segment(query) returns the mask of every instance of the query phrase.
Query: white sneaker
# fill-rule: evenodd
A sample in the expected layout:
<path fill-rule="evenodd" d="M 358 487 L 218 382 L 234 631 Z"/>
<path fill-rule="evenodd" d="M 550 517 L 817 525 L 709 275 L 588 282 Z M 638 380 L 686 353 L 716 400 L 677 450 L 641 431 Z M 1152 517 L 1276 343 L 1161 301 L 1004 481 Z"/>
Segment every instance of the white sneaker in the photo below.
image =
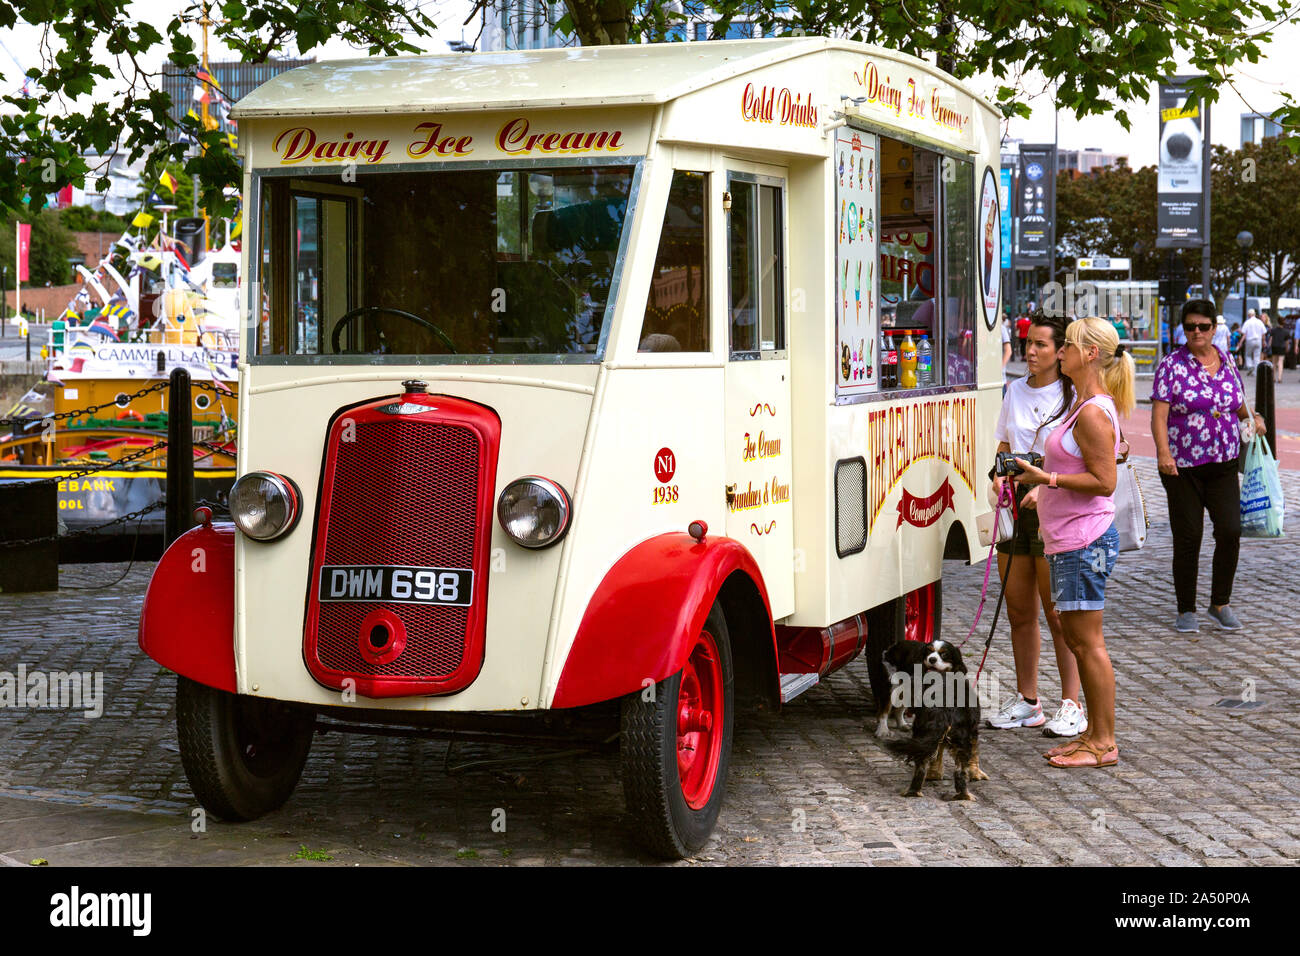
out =
<path fill-rule="evenodd" d="M 1037 727 L 1043 725 L 1046 719 L 1040 701 L 1032 706 L 1018 692 L 1016 697 L 1007 701 L 995 716 L 986 719 L 986 726 L 996 729 L 1010 729 L 1022 727 Z"/>
<path fill-rule="evenodd" d="M 1061 706 L 1051 720 L 1046 723 L 1043 730 L 1044 736 L 1053 737 L 1072 737 L 1082 734 L 1087 730 L 1088 722 L 1084 712 L 1074 700 L 1064 699 Z"/>

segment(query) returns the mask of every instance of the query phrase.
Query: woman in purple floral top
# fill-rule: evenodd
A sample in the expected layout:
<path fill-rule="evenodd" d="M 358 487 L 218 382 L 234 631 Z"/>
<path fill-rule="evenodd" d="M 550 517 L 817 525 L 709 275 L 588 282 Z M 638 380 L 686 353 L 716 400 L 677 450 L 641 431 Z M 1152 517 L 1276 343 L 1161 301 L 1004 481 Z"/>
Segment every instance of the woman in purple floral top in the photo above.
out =
<path fill-rule="evenodd" d="M 1215 540 L 1209 614 L 1223 629 L 1236 630 L 1242 625 L 1229 605 L 1239 552 L 1240 528 L 1238 469 L 1241 435 L 1238 423 L 1251 418 L 1239 376 L 1227 355 L 1213 344 L 1216 308 L 1209 300 L 1190 300 L 1182 308 L 1182 323 L 1187 342 L 1164 357 L 1157 368 L 1152 396 L 1152 432 L 1156 443 L 1160 476 L 1167 495 L 1174 548 L 1173 571 L 1178 610 L 1175 628 L 1185 633 L 1198 631 L 1196 588 L 1205 511 L 1210 514 Z M 1264 433 L 1264 421 L 1255 415 L 1255 432 Z"/>

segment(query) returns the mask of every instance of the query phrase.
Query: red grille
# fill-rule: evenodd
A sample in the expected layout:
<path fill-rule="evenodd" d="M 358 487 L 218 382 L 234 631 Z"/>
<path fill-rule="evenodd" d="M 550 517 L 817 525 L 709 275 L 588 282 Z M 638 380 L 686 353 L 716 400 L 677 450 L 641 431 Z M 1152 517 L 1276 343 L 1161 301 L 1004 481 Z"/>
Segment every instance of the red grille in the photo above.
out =
<path fill-rule="evenodd" d="M 425 413 L 393 415 L 381 409 L 395 407 L 391 399 L 342 413 L 333 424 L 323 479 L 304 648 L 309 668 L 319 682 L 340 689 L 349 678 L 363 696 L 380 697 L 451 692 L 471 683 L 481 666 L 486 596 L 487 556 L 499 425 L 494 415 L 480 406 L 446 396 L 406 395 L 401 402 L 430 405 Z M 474 573 L 473 597 L 469 607 L 395 603 L 319 601 L 316 589 L 321 567 L 383 565 L 428 568 L 471 568 Z M 396 658 L 381 664 L 366 659 L 360 651 L 362 620 L 377 608 L 386 608 L 399 618 L 406 631 L 405 647 Z"/>

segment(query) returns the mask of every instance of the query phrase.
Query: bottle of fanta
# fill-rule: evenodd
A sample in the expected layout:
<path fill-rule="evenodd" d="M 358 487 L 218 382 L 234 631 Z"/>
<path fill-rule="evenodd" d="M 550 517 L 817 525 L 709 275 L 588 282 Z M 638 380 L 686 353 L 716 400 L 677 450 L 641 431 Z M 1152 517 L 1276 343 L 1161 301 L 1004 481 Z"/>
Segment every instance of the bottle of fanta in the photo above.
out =
<path fill-rule="evenodd" d="M 918 355 L 916 343 L 908 330 L 899 346 L 899 361 L 898 365 L 899 375 L 898 383 L 901 388 L 916 388 L 918 383 L 917 374 Z"/>

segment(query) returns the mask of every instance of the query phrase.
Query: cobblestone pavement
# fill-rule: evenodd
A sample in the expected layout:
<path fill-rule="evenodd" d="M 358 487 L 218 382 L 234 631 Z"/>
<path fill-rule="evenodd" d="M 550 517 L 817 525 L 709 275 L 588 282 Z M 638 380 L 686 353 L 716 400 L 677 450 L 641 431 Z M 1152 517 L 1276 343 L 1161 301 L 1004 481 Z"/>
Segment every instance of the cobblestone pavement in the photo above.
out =
<path fill-rule="evenodd" d="M 1140 461 L 1155 525 L 1145 551 L 1121 555 L 1109 594 L 1105 633 L 1118 678 L 1121 766 L 1108 771 L 1056 771 L 1039 756 L 1049 742 L 1036 730 L 984 732 L 981 758 L 992 779 L 975 785 L 977 803 L 942 803 L 931 789 L 920 801 L 900 798 L 907 774 L 864 728 L 869 708 L 865 666 L 858 661 L 776 713 L 739 721 L 727 802 L 713 840 L 690 864 L 1286 864 L 1300 857 L 1300 779 L 1295 763 L 1300 720 L 1289 704 L 1300 696 L 1300 647 L 1293 609 L 1300 601 L 1296 539 L 1244 543 L 1234 602 L 1248 629 L 1174 633 L 1170 541 L 1154 461 Z M 333 735 L 318 739 L 301 784 L 285 809 L 256 823 L 234 826 L 211 822 L 204 833 L 190 832 L 194 802 L 180 766 L 173 721 L 174 678 L 138 652 L 134 628 L 150 566 L 137 566 L 117 585 L 101 590 L 70 590 L 65 585 L 104 583 L 121 574 L 122 566 L 68 567 L 61 592 L 1 598 L 7 625 L 0 637 L 0 669 L 102 670 L 108 704 L 100 720 L 49 710 L 0 710 L 0 862 L 101 863 L 280 863 L 318 854 L 338 864 L 618 864 L 648 862 L 623 833 L 616 757 L 605 752 L 536 762 L 537 750 L 459 743 L 449 758 L 443 742 Z M 963 638 L 976 605 L 982 568 L 951 565 L 944 574 L 945 637 Z M 1013 686 L 1006 624 L 1002 624 L 988 664 L 1005 689 Z M 1220 697 L 1239 696 L 1249 680 L 1262 708 L 1235 715 L 1212 706 Z M 1054 666 L 1045 657 L 1040 686 L 1050 707 L 1058 690 Z M 444 765 L 504 757 L 503 764 L 448 774 Z M 1291 501 L 1300 489 L 1300 473 L 1283 473 Z M 1202 582 L 1208 588 L 1209 533 Z"/>

